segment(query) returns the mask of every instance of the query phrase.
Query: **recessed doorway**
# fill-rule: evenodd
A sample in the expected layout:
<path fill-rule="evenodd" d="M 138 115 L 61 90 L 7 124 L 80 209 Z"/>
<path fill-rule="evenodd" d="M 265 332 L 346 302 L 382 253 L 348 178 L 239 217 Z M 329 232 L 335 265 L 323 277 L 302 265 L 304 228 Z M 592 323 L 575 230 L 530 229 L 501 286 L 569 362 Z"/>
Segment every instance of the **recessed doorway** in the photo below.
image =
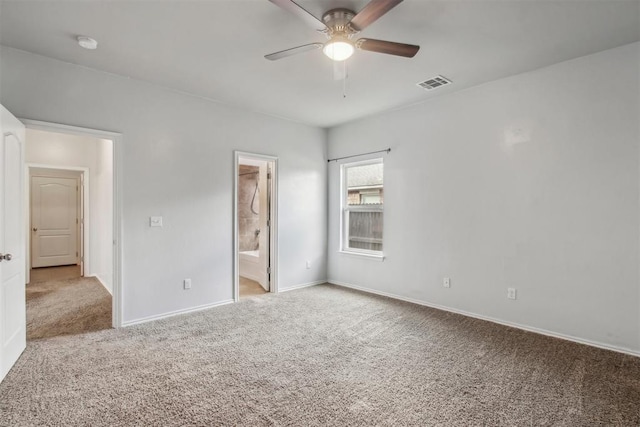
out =
<path fill-rule="evenodd" d="M 235 200 L 234 227 L 235 231 L 234 282 L 234 298 L 236 302 L 242 298 L 256 296 L 277 291 L 276 272 L 276 240 L 275 236 L 276 216 L 276 174 L 277 158 L 256 154 L 236 152 L 234 188 Z"/>
<path fill-rule="evenodd" d="M 119 226 L 117 187 L 118 178 L 117 166 L 120 138 L 117 134 L 62 125 L 26 120 L 25 157 L 26 162 L 25 179 L 26 211 L 27 237 L 27 285 L 26 289 L 27 335 L 29 339 L 47 338 L 55 336 L 89 332 L 121 325 L 118 235 Z"/>

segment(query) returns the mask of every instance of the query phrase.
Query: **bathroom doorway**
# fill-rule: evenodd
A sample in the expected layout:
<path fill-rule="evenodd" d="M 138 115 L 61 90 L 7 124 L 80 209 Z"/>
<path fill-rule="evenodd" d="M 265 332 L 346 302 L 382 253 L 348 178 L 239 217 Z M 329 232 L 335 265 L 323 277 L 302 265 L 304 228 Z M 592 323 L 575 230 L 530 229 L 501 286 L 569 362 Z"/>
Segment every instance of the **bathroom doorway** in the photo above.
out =
<path fill-rule="evenodd" d="M 256 296 L 276 291 L 274 262 L 275 256 L 275 189 L 276 159 L 269 156 L 245 153 L 236 153 L 235 184 L 235 248 L 234 298 L 237 302 L 241 298 Z"/>

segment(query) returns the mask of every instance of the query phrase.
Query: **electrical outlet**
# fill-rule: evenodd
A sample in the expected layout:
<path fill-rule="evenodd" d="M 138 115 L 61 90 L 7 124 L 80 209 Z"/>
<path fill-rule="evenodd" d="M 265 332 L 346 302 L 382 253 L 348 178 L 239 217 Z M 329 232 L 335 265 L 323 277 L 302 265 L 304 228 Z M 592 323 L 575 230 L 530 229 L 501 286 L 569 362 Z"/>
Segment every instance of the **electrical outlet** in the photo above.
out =
<path fill-rule="evenodd" d="M 310 269 L 311 267 L 311 263 L 308 259 L 306 262 L 306 269 Z"/>
<path fill-rule="evenodd" d="M 509 299 L 516 300 L 517 298 L 517 292 L 515 288 L 508 288 L 507 291 L 507 298 Z"/>
<path fill-rule="evenodd" d="M 190 278 L 188 278 L 183 280 L 184 289 L 187 290 L 191 289 L 191 287 L 192 283 Z"/>
<path fill-rule="evenodd" d="M 450 278 L 447 277 L 443 279 L 443 287 L 448 288 L 450 288 Z"/>

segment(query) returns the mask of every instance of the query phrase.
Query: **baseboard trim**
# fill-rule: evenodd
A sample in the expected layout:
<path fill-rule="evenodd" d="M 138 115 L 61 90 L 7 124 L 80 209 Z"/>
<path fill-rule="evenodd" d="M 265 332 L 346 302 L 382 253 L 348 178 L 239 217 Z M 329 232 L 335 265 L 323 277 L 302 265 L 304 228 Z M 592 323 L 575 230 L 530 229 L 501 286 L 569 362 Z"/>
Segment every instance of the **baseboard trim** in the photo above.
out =
<path fill-rule="evenodd" d="M 288 287 L 283 289 L 279 289 L 278 292 L 285 292 L 299 289 L 313 286 L 329 282 L 326 280 L 320 280 L 318 281 L 317 281 L 306 283 L 296 285 Z"/>
<path fill-rule="evenodd" d="M 615 346 L 575 337 L 543 329 L 520 324 L 470 312 L 436 304 L 425 301 L 407 297 L 382 291 L 374 290 L 364 287 L 330 279 L 327 282 L 334 285 L 349 288 L 368 293 L 384 296 L 390 298 L 445 311 L 495 323 L 551 337 L 565 340 L 602 349 L 608 350 L 633 356 L 640 357 L 640 351 L 636 351 L 622 347 Z"/>
<path fill-rule="evenodd" d="M 186 309 L 179 310 L 168 312 L 162 314 L 150 316 L 123 322 L 121 326 L 126 327 L 149 322 L 171 317 L 200 311 L 220 306 L 230 304 L 235 302 L 232 299 L 219 302 L 197 306 Z"/>

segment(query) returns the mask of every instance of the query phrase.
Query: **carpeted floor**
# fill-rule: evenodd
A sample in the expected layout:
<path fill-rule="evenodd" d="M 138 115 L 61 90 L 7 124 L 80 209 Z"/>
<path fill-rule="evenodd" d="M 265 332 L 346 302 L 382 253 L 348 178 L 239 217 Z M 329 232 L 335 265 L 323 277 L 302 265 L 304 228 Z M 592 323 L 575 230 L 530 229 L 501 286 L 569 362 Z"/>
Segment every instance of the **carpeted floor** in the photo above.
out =
<path fill-rule="evenodd" d="M 640 425 L 640 359 L 555 339 L 449 313 L 328 285 L 322 285 L 290 292 L 243 299 L 239 303 L 122 329 L 30 341 L 26 351 L 0 386 L 0 424 L 15 426 L 35 425 L 82 426 L 182 425 L 401 426 L 539 425 L 588 426 L 602 425 L 635 426 Z"/>
<path fill-rule="evenodd" d="M 30 283 L 34 283 L 52 280 L 61 280 L 81 277 L 81 269 L 79 265 L 70 265 L 66 266 L 60 266 L 36 268 L 32 268 L 30 272 Z"/>
<path fill-rule="evenodd" d="M 26 287 L 27 315 L 27 340 L 47 338 L 63 335 L 72 335 L 112 328 L 112 297 L 96 278 L 90 277 L 79 277 L 67 279 L 59 279 L 36 282 L 32 274 L 32 282 Z M 47 277 L 43 275 L 42 280 L 52 277 L 50 273 Z"/>

